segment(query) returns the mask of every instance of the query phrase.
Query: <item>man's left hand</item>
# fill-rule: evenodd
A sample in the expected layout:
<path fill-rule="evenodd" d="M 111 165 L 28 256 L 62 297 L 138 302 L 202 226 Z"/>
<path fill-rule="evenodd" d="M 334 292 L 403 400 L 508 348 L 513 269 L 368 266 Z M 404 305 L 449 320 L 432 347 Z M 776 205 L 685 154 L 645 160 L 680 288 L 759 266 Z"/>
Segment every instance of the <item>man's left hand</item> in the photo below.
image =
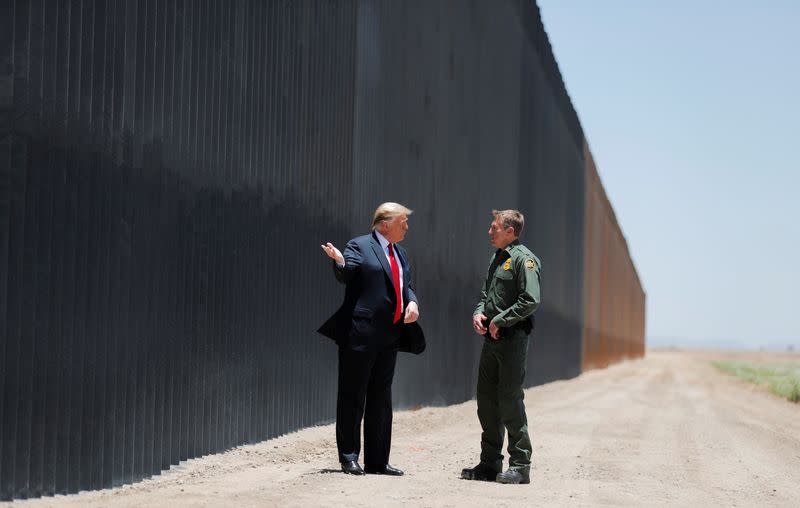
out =
<path fill-rule="evenodd" d="M 419 314 L 417 303 L 412 301 L 407 304 L 404 316 L 404 323 L 408 324 L 417 321 Z"/>

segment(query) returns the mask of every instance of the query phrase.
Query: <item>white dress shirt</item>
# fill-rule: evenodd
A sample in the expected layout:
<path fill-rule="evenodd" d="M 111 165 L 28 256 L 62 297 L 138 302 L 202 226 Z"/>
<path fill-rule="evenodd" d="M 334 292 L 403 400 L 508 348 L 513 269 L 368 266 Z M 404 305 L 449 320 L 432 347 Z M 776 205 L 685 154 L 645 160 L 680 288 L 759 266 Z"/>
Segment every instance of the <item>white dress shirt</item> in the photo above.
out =
<path fill-rule="evenodd" d="M 388 247 L 390 242 L 381 234 L 376 230 L 375 233 L 391 268 L 391 261 L 389 255 L 389 251 Z M 403 268 L 396 251 L 396 245 L 393 249 L 395 253 L 395 257 L 399 270 L 400 289 L 401 301 L 401 309 L 402 307 L 402 295 L 404 285 L 403 278 Z"/>

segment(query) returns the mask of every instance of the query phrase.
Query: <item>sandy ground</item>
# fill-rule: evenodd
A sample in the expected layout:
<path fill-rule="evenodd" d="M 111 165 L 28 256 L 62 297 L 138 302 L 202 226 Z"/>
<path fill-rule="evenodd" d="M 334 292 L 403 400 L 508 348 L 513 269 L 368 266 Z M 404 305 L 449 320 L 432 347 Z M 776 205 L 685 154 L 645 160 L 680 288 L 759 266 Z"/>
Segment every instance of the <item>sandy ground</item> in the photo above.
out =
<path fill-rule="evenodd" d="M 402 478 L 377 476 L 353 477 L 338 472 L 333 425 L 308 429 L 265 442 L 182 463 L 159 476 L 122 488 L 18 502 L 14 506 L 345 506 L 360 507 L 391 506 L 702 506 L 800 506 L 800 406 L 715 370 L 708 361 L 723 358 L 800 362 L 799 354 L 776 355 L 714 352 L 649 351 L 646 358 L 587 373 L 573 380 L 555 382 L 525 391 L 528 417 L 534 443 L 534 465 L 531 485 L 507 485 L 459 480 L 459 471 L 478 462 L 479 431 L 474 400 L 446 408 L 429 408 L 395 413 L 391 463 L 407 471 Z"/>

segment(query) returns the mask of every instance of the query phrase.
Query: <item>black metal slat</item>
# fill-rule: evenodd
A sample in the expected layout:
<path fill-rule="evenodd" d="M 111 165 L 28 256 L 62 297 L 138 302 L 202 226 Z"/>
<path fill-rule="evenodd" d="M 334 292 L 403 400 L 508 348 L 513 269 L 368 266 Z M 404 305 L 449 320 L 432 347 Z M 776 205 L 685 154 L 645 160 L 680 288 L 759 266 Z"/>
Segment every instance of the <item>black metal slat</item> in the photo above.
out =
<path fill-rule="evenodd" d="M 111 487 L 112 460 L 107 455 L 113 435 L 113 371 L 111 367 L 113 350 L 110 316 L 112 307 L 110 287 L 113 240 L 113 204 L 111 200 L 114 189 L 113 130 L 114 113 L 113 106 L 114 80 L 114 26 L 116 2 L 105 2 L 102 11 L 96 11 L 95 19 L 102 27 L 98 34 L 95 52 L 98 58 L 97 71 L 102 77 L 97 79 L 98 87 L 95 93 L 100 102 L 97 113 L 95 153 L 95 170 L 97 213 L 97 262 L 93 268 L 96 297 L 94 306 L 96 365 L 93 384 L 95 401 L 94 424 L 96 431 L 93 436 L 92 453 L 93 470 L 92 475 L 92 489 Z"/>
<path fill-rule="evenodd" d="M 200 258 L 199 246 L 197 242 L 199 235 L 199 197 L 192 187 L 199 184 L 187 179 L 187 183 L 191 186 L 186 192 L 192 193 L 192 201 L 187 214 L 188 225 L 187 246 L 188 286 L 187 333 L 189 369 L 187 377 L 188 421 L 187 448 L 189 458 L 200 454 L 200 445 L 202 408 L 199 403 L 200 379 L 199 334 L 200 318 L 199 312 L 201 295 L 199 274 Z M 200 14 L 196 4 L 187 5 L 190 20 L 187 24 L 187 37 L 191 45 L 191 53 L 187 61 L 187 75 L 186 86 L 188 103 L 193 105 L 197 103 L 199 93 L 197 73 L 199 54 L 199 46 L 198 35 Z M 193 169 L 196 174 L 198 169 L 192 167 L 196 160 L 193 156 L 197 151 L 196 128 L 197 107 L 188 108 L 186 123 L 183 126 L 186 134 L 187 176 Z"/>
<path fill-rule="evenodd" d="M 218 180 L 217 194 L 220 201 L 217 214 L 218 229 L 215 239 L 216 260 L 213 270 L 215 277 L 214 291 L 217 322 L 211 337 L 215 345 L 214 363 L 217 382 L 213 383 L 214 398 L 212 404 L 214 416 L 212 450 L 222 450 L 226 448 L 226 437 L 230 424 L 227 412 L 229 402 L 226 398 L 229 382 L 229 350 L 226 343 L 228 339 L 226 311 L 229 303 L 226 297 L 230 271 L 228 253 L 231 247 L 227 237 L 228 223 L 231 211 L 230 194 L 230 181 L 222 159 L 224 152 L 224 138 L 223 109 L 227 106 L 224 95 L 223 77 L 226 65 L 224 52 L 225 40 L 225 29 L 224 16 L 219 3 L 213 3 L 212 8 L 212 16 L 218 21 L 214 26 L 214 58 L 212 81 L 212 111 L 211 115 L 212 135 L 212 143 L 211 170 Z"/>
<path fill-rule="evenodd" d="M 142 133 L 145 159 L 143 163 L 144 182 L 148 193 L 143 200 L 143 223 L 146 234 L 146 244 L 142 246 L 143 256 L 143 280 L 147 282 L 144 289 L 145 307 L 143 337 L 145 348 L 143 356 L 146 365 L 144 369 L 146 380 L 145 412 L 143 469 L 141 474 L 148 479 L 156 469 L 156 463 L 159 452 L 158 405 L 160 389 L 159 382 L 159 373 L 157 369 L 160 334 L 158 319 L 159 315 L 159 261 L 160 249 L 151 248 L 160 244 L 161 236 L 159 212 L 160 186 L 159 181 L 160 167 L 160 154 L 157 139 L 158 58 L 163 54 L 163 49 L 156 47 L 159 21 L 158 14 L 160 1 L 149 0 L 146 7 L 145 58 L 143 83 L 144 89 L 143 128 Z"/>
<path fill-rule="evenodd" d="M 41 58 L 36 67 L 41 80 L 38 90 L 41 95 L 41 108 L 37 122 L 43 138 L 41 147 L 32 159 L 33 173 L 37 175 L 35 186 L 39 190 L 34 207 L 34 219 L 30 222 L 37 225 L 35 230 L 37 250 L 33 259 L 34 284 L 32 288 L 33 303 L 31 326 L 34 350 L 31 369 L 27 374 L 33 378 L 32 401 L 31 436 L 29 488 L 31 497 L 38 497 L 49 490 L 50 476 L 45 480 L 45 470 L 50 471 L 52 460 L 47 460 L 45 455 L 51 455 L 46 429 L 49 386 L 47 381 L 52 381 L 48 367 L 49 353 L 54 341 L 49 333 L 49 324 L 52 314 L 49 310 L 49 296 L 52 292 L 51 246 L 53 183 L 49 177 L 55 152 L 60 141 L 58 137 L 57 96 L 55 73 L 56 47 L 52 37 L 44 36 L 58 29 L 58 9 L 49 9 L 42 12 L 41 25 L 42 33 Z"/>
<path fill-rule="evenodd" d="M 45 80 L 52 88 L 53 105 L 52 112 L 52 130 L 55 141 L 51 149 L 48 164 L 48 189 L 51 194 L 50 222 L 46 228 L 51 247 L 51 256 L 49 262 L 51 282 L 46 291 L 48 325 L 45 331 L 48 343 L 45 369 L 46 373 L 46 392 L 44 396 L 44 419 L 43 494 L 52 495 L 57 492 L 62 461 L 59 437 L 60 428 L 65 425 L 63 407 L 61 377 L 64 339 L 62 313 L 65 248 L 63 217 L 64 198 L 63 185 L 65 175 L 64 160 L 66 156 L 68 90 L 67 86 L 69 67 L 68 53 L 71 16 L 69 3 L 62 3 L 56 11 L 56 26 L 52 27 L 61 43 L 53 47 L 54 57 L 49 65 L 52 75 Z"/>
<path fill-rule="evenodd" d="M 20 360 L 20 306 L 22 238 L 24 225 L 24 186 L 27 156 L 27 141 L 14 133 L 1 144 L 3 160 L 8 160 L 8 170 L 3 170 L 4 190 L 2 206 L 8 212 L 3 221 L 3 243 L 6 247 L 4 252 L 3 279 L 6 285 L 1 288 L 4 298 L 0 326 L 3 339 L 0 346 L 3 355 L 0 360 L 3 395 L 0 399 L 0 452 L 0 499 L 7 500 L 20 496 L 17 472 L 17 453 L 18 403 L 21 383 Z M 29 98 L 27 82 L 27 70 L 29 63 L 28 34 L 30 6 L 18 1 L 14 7 L 13 18 L 3 18 L 13 23 L 13 32 L 8 31 L 3 34 L 13 33 L 13 66 L 11 70 L 13 82 L 13 111 L 18 116 L 12 128 L 22 131 L 29 112 Z"/>
<path fill-rule="evenodd" d="M 244 392 L 243 382 L 247 379 L 248 373 L 244 368 L 241 354 L 243 337 L 240 331 L 243 307 L 241 300 L 242 287 L 238 275 L 238 269 L 246 236 L 242 234 L 245 222 L 242 211 L 243 197 L 240 186 L 232 183 L 244 181 L 240 170 L 242 162 L 237 155 L 241 149 L 234 143 L 242 134 L 239 129 L 241 124 L 240 107 L 241 94 L 236 94 L 237 58 L 236 52 L 238 39 L 241 33 L 236 31 L 236 16 L 240 6 L 237 2 L 233 7 L 222 11 L 222 56 L 224 63 L 220 66 L 223 71 L 221 76 L 222 106 L 220 113 L 222 144 L 220 161 L 227 184 L 229 200 L 228 205 L 230 212 L 226 235 L 229 241 L 227 245 L 228 275 L 224 280 L 226 289 L 223 298 L 227 308 L 224 343 L 224 350 L 229 358 L 225 373 L 227 379 L 223 402 L 227 405 L 225 418 L 227 427 L 224 431 L 224 448 L 228 449 L 242 442 L 241 421 Z"/>
<path fill-rule="evenodd" d="M 9 276 L 9 238 L 10 228 L 12 153 L 15 143 L 13 131 L 15 124 L 12 119 L 15 103 L 14 86 L 16 82 L 15 69 L 17 62 L 16 52 L 17 48 L 16 3 L 6 2 L 0 6 L 0 48 L 4 49 L 0 57 L 1 61 L 0 73 L 3 89 L 0 93 L 0 333 L 3 337 L 7 331 Z M 0 340 L 0 426 L 7 424 L 5 401 L 11 397 L 6 394 L 6 340 Z M 7 499 L 4 470 L 3 449 L 8 446 L 3 432 L 0 427 L 0 501 Z"/>
<path fill-rule="evenodd" d="M 37 209 L 41 185 L 43 157 L 42 151 L 46 145 L 42 138 L 45 132 L 42 111 L 44 107 L 42 95 L 42 67 L 44 60 L 44 31 L 43 20 L 44 12 L 41 4 L 31 5 L 28 22 L 29 36 L 27 78 L 30 84 L 27 104 L 26 119 L 29 127 L 35 135 L 28 144 L 25 170 L 20 176 L 22 197 L 20 211 L 19 253 L 18 296 L 14 301 L 17 307 L 14 317 L 10 316 L 9 322 L 17 325 L 9 334 L 9 341 L 18 340 L 18 395 L 15 413 L 17 418 L 15 442 L 15 481 L 19 496 L 24 498 L 37 496 L 36 478 L 38 471 L 34 472 L 40 462 L 37 451 L 39 443 L 33 430 L 34 406 L 34 392 L 38 379 L 35 356 L 37 351 L 36 318 L 37 255 L 39 227 Z"/>
<path fill-rule="evenodd" d="M 57 335 L 60 344 L 58 362 L 58 404 L 52 417 L 57 418 L 55 494 L 69 493 L 70 482 L 78 470 L 72 469 L 76 441 L 79 437 L 76 428 L 79 418 L 75 407 L 76 393 L 72 369 L 77 353 L 73 346 L 75 325 L 76 298 L 75 291 L 76 274 L 75 267 L 76 243 L 75 193 L 77 157 L 73 142 L 77 136 L 75 129 L 78 120 L 80 71 L 79 49 L 82 39 L 80 30 L 82 14 L 77 2 L 70 2 L 68 8 L 68 22 L 67 38 L 64 44 L 67 49 L 65 76 L 65 112 L 63 160 L 59 173 L 60 200 L 57 229 L 62 247 L 59 256 L 61 270 L 59 298 L 60 325 Z"/>
<path fill-rule="evenodd" d="M 154 405 L 153 458 L 149 474 L 157 474 L 170 463 L 164 460 L 164 454 L 168 447 L 167 441 L 166 398 L 168 388 L 166 382 L 166 353 L 169 340 L 169 308 L 167 307 L 168 277 L 166 270 L 168 266 L 170 227 L 170 200 L 175 198 L 170 195 L 167 175 L 169 171 L 168 141 L 165 135 L 165 96 L 167 92 L 167 76 L 166 57 L 169 52 L 166 30 L 167 17 L 166 12 L 168 5 L 163 2 L 156 2 L 154 6 L 154 23 L 152 32 L 153 62 L 153 92 L 152 141 L 155 173 L 152 178 L 154 201 L 153 205 L 154 215 L 153 219 L 157 236 L 154 245 L 165 246 L 154 251 L 154 264 L 151 268 L 154 279 L 153 300 L 155 304 L 153 311 L 153 352 Z"/>
<path fill-rule="evenodd" d="M 175 128 L 178 118 L 174 114 L 176 89 L 175 84 L 176 78 L 177 16 L 178 2 L 167 5 L 163 17 L 164 86 L 161 124 L 163 155 L 162 184 L 165 188 L 166 199 L 161 208 L 166 208 L 165 220 L 170 226 L 165 233 L 165 241 L 166 247 L 162 264 L 166 284 L 164 289 L 163 346 L 161 359 L 163 372 L 164 403 L 162 452 L 160 459 L 160 469 L 168 469 L 172 463 L 177 462 L 177 420 L 175 392 L 175 374 L 178 357 L 175 350 L 177 342 L 177 329 L 176 324 L 178 320 L 176 300 L 178 281 L 178 267 L 175 262 L 177 251 L 177 218 L 179 217 L 180 195 L 176 186 L 177 176 L 175 164 L 179 157 L 175 152 Z"/>
<path fill-rule="evenodd" d="M 209 209 L 210 202 L 209 197 L 210 189 L 203 189 L 199 196 L 199 211 L 201 224 L 199 228 L 198 289 L 199 294 L 197 312 L 198 327 L 197 336 L 199 349 L 198 366 L 199 375 L 198 400 L 199 415 L 198 454 L 205 455 L 211 450 L 210 440 L 211 400 L 210 388 L 211 378 L 211 360 L 209 331 L 212 311 L 209 292 L 209 276 L 210 270 L 209 261 L 213 236 L 209 231 L 213 223 L 212 210 Z M 201 2 L 202 7 L 198 11 L 199 22 L 196 40 L 200 49 L 198 53 L 198 65 L 196 75 L 198 82 L 197 112 L 196 138 L 197 168 L 201 182 L 205 183 L 209 180 L 208 169 L 208 84 L 207 75 L 211 66 L 208 56 L 210 52 L 210 36 L 208 26 L 210 15 L 207 8 L 207 2 Z"/>
<path fill-rule="evenodd" d="M 258 210 L 266 206 L 270 190 L 263 176 L 267 171 L 267 161 L 268 145 L 265 141 L 265 132 L 269 127 L 270 117 L 264 110 L 272 99 L 266 75 L 272 64 L 272 48 L 266 33 L 273 33 L 270 21 L 274 19 L 270 9 L 275 8 L 272 3 L 252 3 L 252 18 L 263 20 L 264 29 L 254 22 L 251 28 L 252 50 L 253 54 L 251 58 L 252 79 L 256 84 L 255 89 L 250 92 L 253 130 L 251 146 L 253 171 L 252 182 L 259 197 Z M 265 323 L 253 315 L 252 333 L 257 345 L 253 356 L 258 368 L 258 381 L 255 402 L 255 436 L 269 436 L 270 423 L 268 419 L 269 413 L 269 404 L 268 381 L 271 374 L 268 369 L 264 368 L 267 364 L 266 353 L 267 349 Z M 266 285 L 266 260 L 264 254 L 265 237 L 263 225 L 257 223 L 253 228 L 255 251 L 255 265 L 253 291 L 253 303 L 257 309 L 264 309 L 265 292 L 258 290 Z"/>
<path fill-rule="evenodd" d="M 130 227 L 124 216 L 124 197 L 123 174 L 125 170 L 123 155 L 124 110 L 125 94 L 125 22 L 127 6 L 125 0 L 117 0 L 109 4 L 107 44 L 106 53 L 109 57 L 106 105 L 108 138 L 106 145 L 108 194 L 107 199 L 108 230 L 107 247 L 107 277 L 105 291 L 107 302 L 104 330 L 104 339 L 107 343 L 107 363 L 105 400 L 106 410 L 103 419 L 105 428 L 102 459 L 103 463 L 100 482 L 103 487 L 119 486 L 123 483 L 125 423 L 127 399 L 126 392 L 125 363 L 127 359 L 123 354 L 125 336 L 122 332 L 123 271 L 126 267 L 125 261 L 130 239 Z"/>
<path fill-rule="evenodd" d="M 134 270 L 134 248 L 137 232 L 135 223 L 133 186 L 134 176 L 134 133 L 136 129 L 137 50 L 138 6 L 136 1 L 126 1 L 121 13 L 122 25 L 117 28 L 122 32 L 123 47 L 121 51 L 124 61 L 121 84 L 120 141 L 119 151 L 120 161 L 120 230 L 119 307 L 118 329 L 120 348 L 120 361 L 118 365 L 121 399 L 120 411 L 124 417 L 121 434 L 117 474 L 120 482 L 129 484 L 134 478 L 136 449 L 137 369 L 138 361 L 137 350 L 139 343 L 134 333 L 139 320 L 136 295 L 138 277 Z"/>
<path fill-rule="evenodd" d="M 173 3 L 173 69 L 173 84 L 170 105 L 170 124 L 173 149 L 173 157 L 171 165 L 173 172 L 172 183 L 176 197 L 173 263 L 173 307 L 175 313 L 173 317 L 172 344 L 168 359 L 170 367 L 172 402 L 172 426 L 171 437 L 172 441 L 171 464 L 187 457 L 185 439 L 188 423 L 186 412 L 186 366 L 187 362 L 186 349 L 186 300 L 185 273 L 186 267 L 184 241 L 186 233 L 186 224 L 185 220 L 187 203 L 185 190 L 182 185 L 183 138 L 185 127 L 183 112 L 180 105 L 185 98 L 184 91 L 184 66 L 187 47 L 185 43 L 186 14 L 184 2 L 180 1 Z"/>
<path fill-rule="evenodd" d="M 137 481 L 145 476 L 145 433 L 147 414 L 146 402 L 147 390 L 147 348 L 148 344 L 146 311 L 149 303 L 146 286 L 148 279 L 146 268 L 146 247 L 151 241 L 150 234 L 147 230 L 147 203 L 148 191 L 144 166 L 145 160 L 143 151 L 145 139 L 145 99 L 146 83 L 145 79 L 147 34 L 147 0 L 139 0 L 133 4 L 131 23 L 134 27 L 131 43 L 132 53 L 130 82 L 132 83 L 130 112 L 131 120 L 130 187 L 136 197 L 130 201 L 130 220 L 132 231 L 130 268 L 131 272 L 130 317 L 127 340 L 132 343 L 131 352 L 132 364 L 130 381 L 132 385 L 132 427 L 130 431 L 131 453 L 131 481 Z"/>

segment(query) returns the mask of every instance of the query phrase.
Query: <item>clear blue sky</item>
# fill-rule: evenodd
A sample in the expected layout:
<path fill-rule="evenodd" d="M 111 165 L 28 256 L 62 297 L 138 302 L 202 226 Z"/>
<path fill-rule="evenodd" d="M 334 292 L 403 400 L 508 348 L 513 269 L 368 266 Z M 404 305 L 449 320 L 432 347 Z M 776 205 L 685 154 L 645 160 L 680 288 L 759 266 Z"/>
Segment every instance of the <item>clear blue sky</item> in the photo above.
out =
<path fill-rule="evenodd" d="M 800 346 L 800 118 L 800 0 L 728 1 L 538 0 L 543 20 L 566 84 L 647 294 L 647 336 L 650 343 L 669 341 L 700 345 L 716 342 L 737 342 L 749 348 L 780 344 Z"/>

